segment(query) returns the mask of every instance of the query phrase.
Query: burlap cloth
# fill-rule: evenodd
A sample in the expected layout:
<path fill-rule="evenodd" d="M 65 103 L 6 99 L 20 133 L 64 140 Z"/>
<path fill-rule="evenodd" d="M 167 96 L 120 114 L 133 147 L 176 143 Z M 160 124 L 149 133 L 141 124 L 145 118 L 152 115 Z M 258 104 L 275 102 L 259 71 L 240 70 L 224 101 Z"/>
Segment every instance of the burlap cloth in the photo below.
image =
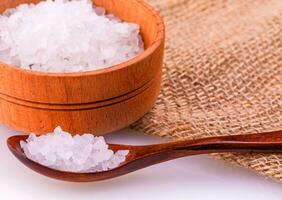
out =
<path fill-rule="evenodd" d="M 164 18 L 167 31 L 165 66 L 161 94 L 155 106 L 150 113 L 132 127 L 145 133 L 169 137 L 176 139 L 197 138 L 208 136 L 251 133 L 282 129 L 282 0 L 147 0 L 160 11 Z M 218 158 L 252 169 L 263 175 L 282 181 L 282 154 L 265 155 L 261 154 L 229 154 L 212 155 Z"/>

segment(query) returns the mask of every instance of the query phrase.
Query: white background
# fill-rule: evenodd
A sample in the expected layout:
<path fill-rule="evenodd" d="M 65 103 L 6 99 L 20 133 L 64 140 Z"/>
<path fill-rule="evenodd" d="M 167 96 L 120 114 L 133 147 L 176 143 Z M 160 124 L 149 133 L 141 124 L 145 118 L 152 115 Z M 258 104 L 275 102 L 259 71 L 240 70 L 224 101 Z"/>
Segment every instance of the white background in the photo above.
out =
<path fill-rule="evenodd" d="M 87 200 L 120 200 L 148 200 L 152 199 L 157 200 L 164 200 L 168 199 L 181 200 L 187 200 L 191 199 L 202 200 L 221 200 L 225 199 L 232 200 L 282 200 L 282 185 L 273 181 L 257 175 L 254 172 L 213 159 L 207 156 L 198 156 L 180 159 L 161 164 L 118 178 L 107 181 L 91 183 L 71 183 L 58 181 L 44 177 L 30 170 L 24 166 L 11 155 L 6 146 L 6 139 L 10 136 L 18 133 L 0 125 L 0 128 L 0 199 L 3 200 Z M 159 138 L 151 137 L 129 130 L 124 130 L 107 136 L 107 140 L 117 142 L 128 144 L 146 144 L 160 142 L 164 141 Z"/>

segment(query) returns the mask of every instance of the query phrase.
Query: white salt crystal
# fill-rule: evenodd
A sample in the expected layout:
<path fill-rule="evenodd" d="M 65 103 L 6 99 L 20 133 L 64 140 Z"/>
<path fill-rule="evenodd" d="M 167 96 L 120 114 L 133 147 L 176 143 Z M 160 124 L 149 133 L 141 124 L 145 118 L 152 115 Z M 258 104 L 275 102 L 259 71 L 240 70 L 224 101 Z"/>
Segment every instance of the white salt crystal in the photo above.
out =
<path fill-rule="evenodd" d="M 14 9 L 7 9 L 4 14 L 0 16 L 0 61 L 29 70 L 52 72 L 68 72 L 89 71 L 107 67 L 121 63 L 134 57 L 143 51 L 144 47 L 142 39 L 139 33 L 141 28 L 136 24 L 123 22 L 118 18 L 111 14 L 106 13 L 105 9 L 100 7 L 95 7 L 90 0 L 48 0 L 35 4 L 23 4 Z"/>
<path fill-rule="evenodd" d="M 95 137 L 91 134 L 77 135 L 73 137 L 69 133 L 65 132 L 58 126 L 53 133 L 51 133 L 37 137 L 37 136 L 31 133 L 26 142 L 22 140 L 20 143 L 21 147 L 28 158 L 36 162 L 51 168 L 63 171 L 76 172 L 97 172 L 104 171 L 118 167 L 122 162 L 124 162 L 129 152 L 128 150 L 121 150 L 114 152 L 110 150 L 103 137 Z"/>

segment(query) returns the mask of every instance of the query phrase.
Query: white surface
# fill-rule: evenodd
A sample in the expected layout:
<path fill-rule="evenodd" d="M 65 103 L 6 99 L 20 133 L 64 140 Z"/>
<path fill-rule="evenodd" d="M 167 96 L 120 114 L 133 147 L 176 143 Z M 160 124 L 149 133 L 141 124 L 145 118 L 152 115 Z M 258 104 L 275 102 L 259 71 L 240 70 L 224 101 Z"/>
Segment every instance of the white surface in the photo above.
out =
<path fill-rule="evenodd" d="M 193 199 L 202 200 L 221 200 L 225 199 L 232 200 L 282 200 L 282 185 L 257 175 L 251 171 L 227 164 L 225 162 L 212 159 L 207 156 L 198 156 L 180 159 L 161 164 L 118 178 L 107 181 L 92 183 L 70 183 L 58 181 L 44 177 L 30 170 L 24 166 L 11 155 L 6 146 L 6 139 L 10 136 L 18 133 L 15 132 L 0 125 L 0 156 L 1 160 L 0 169 L 0 200 L 51 200 L 55 199 L 64 200 L 111 200 L 115 199 L 130 200 L 149 200 L 153 199 L 170 200 L 168 199 L 183 200 Z M 135 144 L 147 144 L 155 142 L 161 142 L 161 139 L 142 135 L 129 130 L 125 130 L 108 136 L 108 141 Z"/>

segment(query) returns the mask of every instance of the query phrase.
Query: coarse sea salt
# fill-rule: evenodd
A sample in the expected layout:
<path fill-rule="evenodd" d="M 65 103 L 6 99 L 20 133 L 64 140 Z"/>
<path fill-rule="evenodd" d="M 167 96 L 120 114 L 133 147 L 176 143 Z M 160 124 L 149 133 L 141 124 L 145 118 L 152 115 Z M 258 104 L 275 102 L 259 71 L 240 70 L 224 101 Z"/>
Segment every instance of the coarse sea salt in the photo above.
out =
<path fill-rule="evenodd" d="M 49 72 L 68 72 L 91 71 L 119 64 L 132 58 L 144 51 L 144 47 L 142 39 L 139 33 L 140 29 L 139 25 L 132 23 L 127 23 L 123 22 L 112 14 L 106 13 L 105 8 L 97 7 L 89 0 L 48 0 L 35 4 L 24 4 L 20 5 L 16 8 L 7 10 L 0 17 L 0 60 L 5 63 L 22 68 L 31 70 Z"/>
<path fill-rule="evenodd" d="M 57 170 L 71 172 L 89 173 L 105 171 L 118 167 L 121 163 L 125 161 L 129 151 L 127 150 L 120 150 L 116 152 L 110 150 L 103 137 L 95 137 L 91 134 L 77 135 L 74 136 L 64 131 L 58 126 L 54 131 L 54 133 L 50 133 L 46 135 L 38 136 L 31 134 L 27 140 L 20 142 L 21 147 L 28 158 L 40 164 Z"/>

